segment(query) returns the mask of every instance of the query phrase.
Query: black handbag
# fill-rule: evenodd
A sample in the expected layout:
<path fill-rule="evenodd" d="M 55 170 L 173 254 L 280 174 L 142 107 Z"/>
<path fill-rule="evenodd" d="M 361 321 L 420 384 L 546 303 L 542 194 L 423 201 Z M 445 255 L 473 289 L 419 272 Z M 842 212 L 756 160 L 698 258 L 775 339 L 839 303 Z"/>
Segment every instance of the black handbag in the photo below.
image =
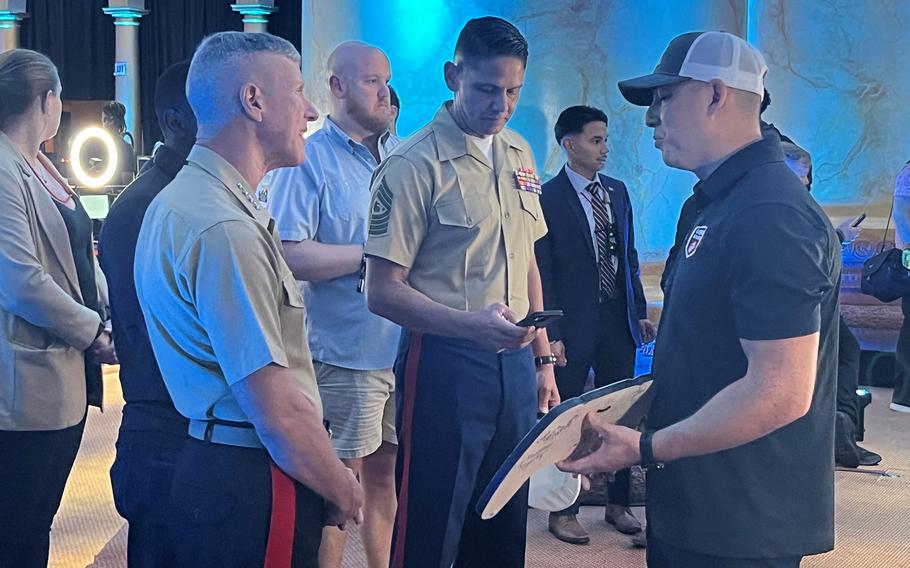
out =
<path fill-rule="evenodd" d="M 902 264 L 902 251 L 896 248 L 884 249 L 893 209 L 892 201 L 892 210 L 889 216 L 879 253 L 868 259 L 864 262 L 862 274 L 861 287 L 862 294 L 870 295 L 883 302 L 890 302 L 906 296 L 910 296 L 910 271 Z"/>
<path fill-rule="evenodd" d="M 902 259 L 902 251 L 893 247 L 866 260 L 863 267 L 861 286 L 861 291 L 865 294 L 873 296 L 883 302 L 889 302 L 905 296 L 910 296 L 910 270 L 903 266 Z"/>

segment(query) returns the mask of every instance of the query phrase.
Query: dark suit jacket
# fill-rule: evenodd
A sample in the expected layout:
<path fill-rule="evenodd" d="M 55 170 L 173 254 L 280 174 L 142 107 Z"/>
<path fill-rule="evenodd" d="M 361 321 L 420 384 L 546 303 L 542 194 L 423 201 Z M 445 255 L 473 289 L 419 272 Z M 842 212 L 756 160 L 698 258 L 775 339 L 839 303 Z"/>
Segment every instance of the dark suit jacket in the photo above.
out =
<path fill-rule="evenodd" d="M 543 191 L 540 201 L 548 229 L 547 235 L 536 243 L 535 250 L 543 287 L 545 309 L 562 309 L 566 313 L 557 325 L 548 327 L 550 341 L 563 340 L 568 344 L 595 340 L 597 335 L 599 286 L 595 250 L 586 216 L 576 192 L 563 168 L 558 175 L 543 185 Z M 626 187 L 620 180 L 599 174 L 603 187 L 607 189 L 614 208 L 621 251 L 620 262 L 627 300 L 629 329 L 636 345 L 642 344 L 638 320 L 647 318 L 647 305 L 640 279 L 638 255 L 634 243 L 633 214 Z"/>

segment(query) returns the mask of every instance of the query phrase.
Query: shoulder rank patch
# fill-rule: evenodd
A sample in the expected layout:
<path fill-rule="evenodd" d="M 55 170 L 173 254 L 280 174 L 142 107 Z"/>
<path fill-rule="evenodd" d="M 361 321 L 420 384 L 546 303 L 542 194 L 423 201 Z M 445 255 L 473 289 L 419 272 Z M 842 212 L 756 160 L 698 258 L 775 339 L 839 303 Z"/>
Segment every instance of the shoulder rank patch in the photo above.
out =
<path fill-rule="evenodd" d="M 370 209 L 370 221 L 368 234 L 372 237 L 385 235 L 388 231 L 389 220 L 390 218 L 393 193 L 388 186 L 386 179 L 383 178 L 372 197 Z"/>
<path fill-rule="evenodd" d="M 685 252 L 686 258 L 689 258 L 694 255 L 701 242 L 703 239 L 708 227 L 703 225 L 695 227 L 687 242 Z"/>

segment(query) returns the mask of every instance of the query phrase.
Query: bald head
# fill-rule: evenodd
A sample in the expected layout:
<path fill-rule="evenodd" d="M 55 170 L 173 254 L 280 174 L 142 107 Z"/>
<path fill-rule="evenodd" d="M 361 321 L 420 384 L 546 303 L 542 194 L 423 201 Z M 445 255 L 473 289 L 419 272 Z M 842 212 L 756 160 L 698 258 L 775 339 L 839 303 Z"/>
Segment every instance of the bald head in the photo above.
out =
<path fill-rule="evenodd" d="M 337 46 L 330 55 L 328 61 L 327 65 L 330 76 L 347 76 L 360 72 L 366 61 L 374 59 L 382 59 L 388 66 L 388 60 L 384 53 L 379 49 L 359 41 L 348 41 Z"/>
<path fill-rule="evenodd" d="M 333 117 L 343 122 L 353 121 L 358 127 L 369 133 L 379 134 L 388 130 L 392 118 L 388 85 L 391 78 L 390 62 L 384 52 L 377 48 L 358 41 L 350 41 L 340 44 L 332 53 L 327 62 Z"/>

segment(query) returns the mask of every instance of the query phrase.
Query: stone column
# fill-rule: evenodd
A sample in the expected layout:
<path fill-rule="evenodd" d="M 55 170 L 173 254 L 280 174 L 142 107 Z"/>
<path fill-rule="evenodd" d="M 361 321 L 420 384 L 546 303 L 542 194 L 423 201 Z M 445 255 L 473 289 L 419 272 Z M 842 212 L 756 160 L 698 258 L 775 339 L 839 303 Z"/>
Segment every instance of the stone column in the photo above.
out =
<path fill-rule="evenodd" d="M 134 138 L 134 146 L 141 150 L 140 89 L 138 34 L 139 19 L 147 13 L 144 0 L 109 0 L 109 6 L 103 9 L 104 13 L 114 17 L 115 33 L 115 62 L 114 66 L 115 84 L 115 98 L 126 106 L 126 120 L 127 128 Z"/>
<path fill-rule="evenodd" d="M 278 8 L 274 6 L 274 0 L 263 0 L 258 2 L 238 2 L 231 5 L 231 8 L 243 16 L 244 32 L 259 33 L 267 33 L 268 17 L 273 13 L 277 12 Z"/>
<path fill-rule="evenodd" d="M 11 50 L 19 47 L 19 34 L 21 21 L 28 16 L 26 9 L 27 0 L 0 0 L 0 52 Z"/>

